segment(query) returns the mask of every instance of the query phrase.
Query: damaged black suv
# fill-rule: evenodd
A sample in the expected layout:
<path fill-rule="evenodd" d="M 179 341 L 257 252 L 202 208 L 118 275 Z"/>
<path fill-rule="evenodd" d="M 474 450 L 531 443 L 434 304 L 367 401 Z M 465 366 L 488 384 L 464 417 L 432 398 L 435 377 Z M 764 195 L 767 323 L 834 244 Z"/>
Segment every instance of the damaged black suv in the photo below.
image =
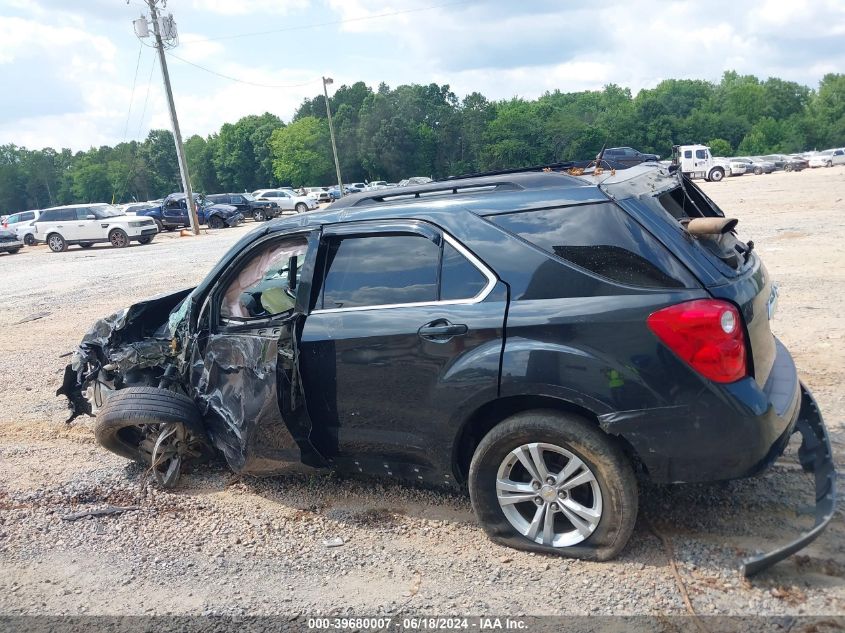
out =
<path fill-rule="evenodd" d="M 69 398 L 74 415 L 96 413 L 95 437 L 109 451 L 150 463 L 161 484 L 174 484 L 184 463 L 220 454 L 240 473 L 274 473 L 294 463 L 433 484 L 467 486 L 479 522 L 496 543 L 602 561 L 619 554 L 630 537 L 639 507 L 636 471 L 656 482 L 707 482 L 751 476 L 762 471 L 780 455 L 793 431 L 802 432 L 801 465 L 816 472 L 817 527 L 791 544 L 745 565 L 750 574 L 792 553 L 817 536 L 833 515 L 835 475 L 826 430 L 811 394 L 800 384 L 791 356 L 769 329 L 778 292 L 751 244 L 738 240 L 734 225 L 704 193 L 674 169 L 652 164 L 621 170 L 558 167 L 502 172 L 347 196 L 324 210 L 270 222 L 239 240 L 198 287 L 145 301 L 96 323 L 76 351 L 60 392 Z"/>

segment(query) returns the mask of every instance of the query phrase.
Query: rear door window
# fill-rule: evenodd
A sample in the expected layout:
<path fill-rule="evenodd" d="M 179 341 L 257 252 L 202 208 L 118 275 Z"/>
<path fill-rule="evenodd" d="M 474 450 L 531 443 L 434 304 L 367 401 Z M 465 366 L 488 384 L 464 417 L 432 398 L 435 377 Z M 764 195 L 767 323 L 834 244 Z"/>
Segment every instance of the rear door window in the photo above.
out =
<path fill-rule="evenodd" d="M 658 288 L 683 287 L 681 267 L 660 243 L 627 214 L 612 203 L 593 204 L 487 216 L 488 220 L 525 240 L 548 253 L 605 278 L 628 285 Z"/>
<path fill-rule="evenodd" d="M 428 302 L 437 301 L 440 247 L 425 237 L 417 235 L 375 235 L 331 240 L 327 250 L 327 271 L 323 287 L 322 307 L 326 309 Z"/>

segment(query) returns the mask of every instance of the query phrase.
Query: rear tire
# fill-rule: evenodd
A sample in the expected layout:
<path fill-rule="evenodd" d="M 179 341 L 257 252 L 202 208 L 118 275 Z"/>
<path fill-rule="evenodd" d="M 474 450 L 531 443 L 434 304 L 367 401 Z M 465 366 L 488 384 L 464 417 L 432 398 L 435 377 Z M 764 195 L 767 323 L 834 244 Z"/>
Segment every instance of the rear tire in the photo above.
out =
<path fill-rule="evenodd" d="M 763 173 L 763 169 L 761 167 L 758 167 L 754 168 L 754 174 L 756 175 L 760 175 Z"/>
<path fill-rule="evenodd" d="M 197 459 L 201 461 L 213 455 L 213 450 L 209 445 L 204 432 L 200 413 L 192 399 L 182 394 L 155 387 L 129 387 L 113 393 L 98 412 L 94 428 L 95 439 L 103 447 L 119 456 L 149 464 L 152 446 L 147 438 L 148 425 L 183 424 L 193 439 L 191 446 L 198 454 Z"/>
<path fill-rule="evenodd" d="M 253 220 L 256 222 L 262 222 L 266 220 L 264 213 L 264 211 L 260 209 L 256 209 L 253 214 Z"/>
<path fill-rule="evenodd" d="M 308 206 L 304 203 L 299 203 L 295 204 L 295 209 L 297 213 L 302 213 L 307 211 L 308 210 Z"/>
<path fill-rule="evenodd" d="M 47 236 L 46 241 L 51 251 L 56 252 L 63 252 L 67 250 L 67 243 L 61 235 L 56 233 L 52 233 Z"/>
<path fill-rule="evenodd" d="M 608 560 L 618 555 L 626 545 L 634 528 L 638 509 L 637 483 L 630 461 L 615 442 L 583 418 L 553 410 L 533 410 L 514 415 L 493 428 L 481 441 L 475 451 L 469 470 L 469 490 L 473 508 L 482 527 L 494 542 L 514 548 L 591 560 Z M 583 477 L 584 481 L 564 490 L 566 485 L 551 484 L 551 480 L 537 481 L 517 456 L 520 451 L 532 465 L 537 463 L 526 449 L 534 446 L 548 472 L 539 479 L 560 476 L 560 481 L 575 482 Z M 536 522 L 543 507 L 542 528 L 531 537 L 531 521 Z M 518 485 L 519 491 L 500 487 L 503 480 Z M 545 534 L 545 517 L 551 511 L 552 520 L 550 531 Z M 522 501 L 514 503 L 510 494 L 520 494 Z"/>
<path fill-rule="evenodd" d="M 34 246 L 38 243 L 37 242 L 33 235 L 29 233 L 24 236 L 24 244 L 28 246 Z"/>

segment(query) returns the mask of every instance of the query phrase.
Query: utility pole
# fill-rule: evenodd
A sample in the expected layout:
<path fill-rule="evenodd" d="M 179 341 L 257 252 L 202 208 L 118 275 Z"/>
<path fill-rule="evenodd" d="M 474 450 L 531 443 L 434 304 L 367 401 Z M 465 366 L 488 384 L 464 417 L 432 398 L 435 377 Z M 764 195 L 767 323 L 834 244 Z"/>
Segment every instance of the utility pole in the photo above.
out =
<path fill-rule="evenodd" d="M 343 197 L 344 193 L 335 138 L 329 100 L 327 92 L 327 85 L 333 83 L 333 79 L 329 77 L 322 77 L 327 113 L 328 122 L 329 124 L 332 147 L 338 183 L 339 193 L 340 197 Z"/>
<path fill-rule="evenodd" d="M 171 120 L 180 173 L 185 194 L 191 230 L 194 235 L 199 235 L 199 223 L 188 171 L 181 134 L 175 107 L 165 55 L 165 46 L 162 37 L 157 8 L 158 0 L 145 0 L 150 10 L 156 49 L 157 49 Z M 166 33 L 167 39 L 175 41 L 175 33 Z M 139 32 L 139 27 L 136 20 L 136 33 L 141 37 L 147 37 Z M 170 15 L 169 23 L 172 29 L 176 28 Z"/>

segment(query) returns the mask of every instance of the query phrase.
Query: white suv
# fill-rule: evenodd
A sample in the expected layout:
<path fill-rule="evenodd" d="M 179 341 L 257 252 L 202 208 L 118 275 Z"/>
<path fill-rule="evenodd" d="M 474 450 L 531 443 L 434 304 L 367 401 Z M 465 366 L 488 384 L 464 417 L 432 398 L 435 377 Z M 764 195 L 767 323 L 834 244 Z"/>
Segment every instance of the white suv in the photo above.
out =
<path fill-rule="evenodd" d="M 64 252 L 70 244 L 78 244 L 85 249 L 96 243 L 108 243 L 117 248 L 127 247 L 132 240 L 146 245 L 151 242 L 158 231 L 153 219 L 126 215 L 112 205 L 102 204 L 79 204 L 52 208 L 41 211 L 39 218 L 34 223 L 36 240 L 46 243 L 53 252 Z"/>
<path fill-rule="evenodd" d="M 38 219 L 40 213 L 39 209 L 20 212 L 10 215 L 3 221 L 2 226 L 7 229 L 16 233 L 18 240 L 22 241 L 28 246 L 33 246 L 36 242 L 34 236 L 34 221 Z"/>
<path fill-rule="evenodd" d="M 280 214 L 289 215 L 293 212 L 299 213 L 315 209 L 319 206 L 316 200 L 305 196 L 301 196 L 287 189 L 263 189 L 252 193 L 258 200 L 269 200 L 277 203 L 282 213 Z"/>

